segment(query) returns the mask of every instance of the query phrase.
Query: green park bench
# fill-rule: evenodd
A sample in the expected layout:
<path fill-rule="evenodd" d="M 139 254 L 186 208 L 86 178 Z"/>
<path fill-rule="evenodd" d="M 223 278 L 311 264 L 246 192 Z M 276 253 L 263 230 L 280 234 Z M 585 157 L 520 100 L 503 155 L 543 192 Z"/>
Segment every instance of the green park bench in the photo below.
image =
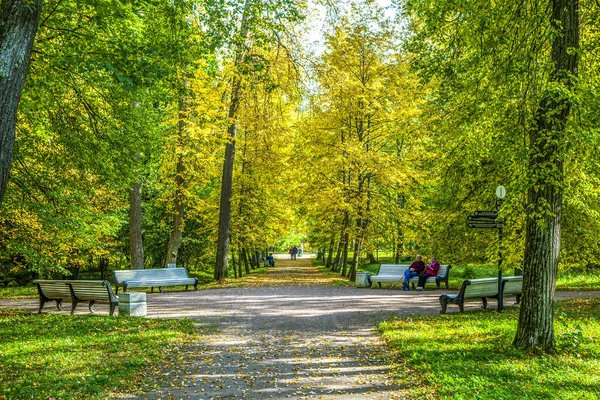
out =
<path fill-rule="evenodd" d="M 79 302 L 88 302 L 90 312 L 94 313 L 94 307 L 95 303 L 105 303 L 109 305 L 110 309 L 110 315 L 113 316 L 115 307 L 118 305 L 118 298 L 113 292 L 110 283 L 105 280 L 35 280 L 39 296 L 39 312 L 40 314 L 46 302 L 55 301 L 58 309 L 62 311 L 62 301 L 70 298 L 72 306 L 71 314 L 73 314 Z"/>
<path fill-rule="evenodd" d="M 487 309 L 487 299 L 491 298 L 498 299 L 498 278 L 469 279 L 464 281 L 458 294 L 454 295 L 442 294 L 439 299 L 442 308 L 441 313 L 445 313 L 447 309 L 447 304 L 457 304 L 459 308 L 460 312 L 464 312 L 464 305 L 465 301 L 474 300 L 482 300 L 482 308 Z M 517 298 L 517 303 L 519 303 L 522 289 L 522 276 L 511 276 L 502 278 L 502 283 L 503 297 L 509 295 L 515 295 Z"/>
<path fill-rule="evenodd" d="M 186 268 L 161 268 L 159 269 L 127 270 L 118 270 L 114 271 L 114 276 L 116 284 L 116 289 L 117 293 L 120 285 L 125 293 L 129 288 L 144 287 L 150 287 L 152 292 L 154 287 L 158 287 L 161 294 L 164 286 L 185 286 L 186 291 L 189 285 L 194 285 L 195 290 L 198 290 L 198 279 L 189 277 Z"/>

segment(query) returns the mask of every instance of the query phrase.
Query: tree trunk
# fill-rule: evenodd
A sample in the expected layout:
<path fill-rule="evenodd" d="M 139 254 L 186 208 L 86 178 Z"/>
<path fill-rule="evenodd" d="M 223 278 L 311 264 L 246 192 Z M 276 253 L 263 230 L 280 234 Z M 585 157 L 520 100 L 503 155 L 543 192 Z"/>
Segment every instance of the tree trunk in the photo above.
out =
<path fill-rule="evenodd" d="M 141 183 L 135 182 L 130 193 L 130 258 L 130 269 L 144 269 L 144 264 L 143 242 L 142 233 L 142 216 L 141 193 Z"/>
<path fill-rule="evenodd" d="M 238 261 L 239 259 L 238 266 L 238 275 L 241 279 L 242 275 L 242 268 L 243 262 L 242 253 L 241 249 L 238 249 Z"/>
<path fill-rule="evenodd" d="M 578 0 L 550 0 L 552 8 L 551 24 L 554 31 L 552 38 L 552 59 L 554 68 L 550 76 L 549 89 L 543 96 L 535 116 L 536 125 L 529 133 L 531 152 L 528 175 L 535 178 L 528 191 L 528 200 L 524 262 L 523 294 L 516 336 L 513 345 L 522 349 L 552 353 L 556 351 L 553 321 L 553 303 L 560 245 L 560 231 L 562 207 L 563 161 L 565 157 L 564 144 L 566 123 L 571 109 L 571 99 L 564 94 L 572 89 L 577 74 L 579 34 Z M 557 90 L 561 86 L 566 90 Z"/>
<path fill-rule="evenodd" d="M 347 232 L 346 231 L 343 237 L 343 246 L 341 260 L 341 275 L 346 278 L 347 272 L 348 250 L 349 244 L 349 233 Z"/>
<path fill-rule="evenodd" d="M 367 253 L 367 255 L 369 259 L 369 263 L 371 264 L 375 264 L 377 263 L 377 259 L 376 261 L 374 254 L 373 256 L 373 253 L 368 252 L 370 253 Z"/>
<path fill-rule="evenodd" d="M 395 251 L 395 264 L 399 264 L 400 261 L 400 257 L 403 250 L 403 233 L 402 229 L 398 226 L 397 236 L 398 234 L 397 241 Z"/>
<path fill-rule="evenodd" d="M 231 251 L 232 257 L 232 267 L 234 274 L 234 278 L 238 279 L 238 275 L 236 265 L 235 250 L 236 249 L 232 248 L 232 253 Z"/>
<path fill-rule="evenodd" d="M 227 130 L 229 141 L 226 145 L 221 186 L 220 207 L 218 231 L 217 256 L 214 273 L 215 280 L 221 280 L 227 277 L 228 273 L 228 255 L 230 231 L 231 205 L 232 184 L 237 128 L 237 115 L 241 99 L 241 79 L 238 72 L 232 80 L 231 91 L 231 102 L 229 108 L 228 117 L 231 122 Z M 249 11 L 251 0 L 246 0 L 244 8 L 240 30 L 240 36 L 245 42 L 247 34 L 247 16 Z M 246 50 L 246 46 L 242 46 L 238 49 L 234 66 L 239 67 L 244 61 Z"/>
<path fill-rule="evenodd" d="M 42 4 L 41 0 L 3 0 L 0 4 L 0 207 L 2 203 L 8 182 L 13 158 L 17 112 L 22 90 L 29 68 L 33 43 L 41 14 Z"/>
<path fill-rule="evenodd" d="M 329 248 L 326 265 L 327 268 L 332 268 L 332 257 L 334 249 L 335 242 L 335 238 L 333 235 L 330 240 Z"/>
<path fill-rule="evenodd" d="M 178 155 L 176 168 L 174 208 L 175 212 L 173 223 L 173 229 L 170 235 L 168 244 L 165 267 L 169 264 L 176 264 L 178 252 L 181 245 L 184 221 L 185 203 L 185 177 L 184 179 L 185 168 L 183 160 L 183 156 L 185 143 L 186 125 L 185 114 L 186 108 L 184 99 L 179 99 L 178 143 Z"/>
<path fill-rule="evenodd" d="M 246 274 L 250 274 L 250 268 L 249 263 L 248 256 L 247 252 L 245 248 L 242 248 L 242 252 L 243 256 L 245 270 Z"/>

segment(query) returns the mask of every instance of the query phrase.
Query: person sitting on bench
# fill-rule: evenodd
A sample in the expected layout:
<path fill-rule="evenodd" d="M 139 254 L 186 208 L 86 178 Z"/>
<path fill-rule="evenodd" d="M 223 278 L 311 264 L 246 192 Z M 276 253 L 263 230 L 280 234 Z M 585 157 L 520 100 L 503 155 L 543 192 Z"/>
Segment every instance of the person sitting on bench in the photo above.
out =
<path fill-rule="evenodd" d="M 441 265 L 437 261 L 435 256 L 431 256 L 431 262 L 419 276 L 418 284 L 416 290 L 423 290 L 426 282 L 429 277 L 436 277 Z"/>
<path fill-rule="evenodd" d="M 408 291 L 409 289 L 409 283 L 411 278 L 414 277 L 419 276 L 421 272 L 425 270 L 425 265 L 422 259 L 422 255 L 416 255 L 416 259 L 404 273 L 404 279 L 403 290 Z"/>

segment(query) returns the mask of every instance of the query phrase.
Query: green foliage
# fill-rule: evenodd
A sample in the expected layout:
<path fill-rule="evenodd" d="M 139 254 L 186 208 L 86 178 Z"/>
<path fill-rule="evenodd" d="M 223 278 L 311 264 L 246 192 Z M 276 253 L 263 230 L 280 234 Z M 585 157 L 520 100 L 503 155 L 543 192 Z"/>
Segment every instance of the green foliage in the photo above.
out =
<path fill-rule="evenodd" d="M 491 311 L 481 311 L 430 317 L 394 319 L 381 323 L 378 329 L 396 354 L 396 362 L 405 367 L 395 372 L 400 381 L 411 388 L 411 394 L 417 398 L 462 399 L 466 398 L 507 399 L 533 398 L 540 399 L 596 399 L 600 386 L 600 299 L 587 300 L 575 300 L 557 304 L 556 312 L 562 322 L 556 328 L 559 346 L 559 354 L 555 356 L 535 356 L 513 349 L 511 343 L 517 327 L 518 309 L 509 309 L 501 314 Z"/>
<path fill-rule="evenodd" d="M 27 313 L 0 311 L 0 362 L 3 366 L 0 372 L 0 397 L 21 398 L 103 399 L 116 390 L 131 389 L 141 384 L 140 378 L 143 372 L 148 370 L 165 358 L 181 344 L 191 340 L 194 330 L 189 320 L 164 320 L 116 317 L 75 316 L 50 314 L 36 315 Z"/>

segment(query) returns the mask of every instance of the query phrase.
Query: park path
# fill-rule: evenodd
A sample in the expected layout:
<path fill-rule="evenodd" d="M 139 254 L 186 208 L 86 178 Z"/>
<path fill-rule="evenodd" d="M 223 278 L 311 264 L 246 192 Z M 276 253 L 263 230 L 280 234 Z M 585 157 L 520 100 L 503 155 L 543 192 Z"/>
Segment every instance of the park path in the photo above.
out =
<path fill-rule="evenodd" d="M 409 397 L 410 390 L 393 382 L 390 373 L 394 367 L 390 354 L 374 330 L 377 323 L 392 316 L 406 317 L 411 315 L 438 314 L 440 309 L 438 298 L 443 291 L 432 289 L 423 292 L 331 286 L 331 279 L 319 272 L 310 259 L 303 257 L 295 261 L 277 260 L 277 266 L 266 273 L 248 276 L 246 287 L 193 291 L 167 291 L 161 294 L 148 294 L 148 316 L 154 318 L 188 317 L 199 327 L 198 339 L 187 346 L 172 350 L 170 360 L 151 373 L 159 384 L 142 388 L 136 393 L 120 394 L 118 398 L 137 399 L 287 399 L 291 398 L 342 399 L 388 399 Z M 18 308 L 37 312 L 37 299 L 0 301 L 0 308 Z M 557 292 L 557 299 L 579 297 L 598 297 L 600 292 Z M 465 305 L 465 309 L 479 309 L 480 303 L 472 302 Z M 98 312 L 107 314 L 108 308 L 98 305 Z M 79 307 L 76 314 L 87 314 L 86 307 Z M 43 312 L 56 312 L 51 305 L 47 305 Z M 70 312 L 70 306 L 66 304 L 64 313 Z M 511 299 L 507 299 L 505 305 L 510 307 Z"/>
<path fill-rule="evenodd" d="M 187 317 L 193 319 L 200 330 L 197 342 L 185 348 L 176 358 L 180 361 L 169 363 L 159 370 L 160 387 L 125 397 L 140 399 L 223 399 L 234 398 L 267 399 L 311 398 L 322 399 L 390 399 L 406 397 L 406 389 L 394 383 L 390 373 L 394 363 L 374 329 L 376 324 L 406 308 L 404 314 L 416 312 L 409 309 L 406 292 L 335 286 L 313 266 L 311 259 L 303 257 L 296 260 L 277 260 L 277 266 L 263 275 L 254 277 L 249 287 L 193 292 L 171 292 L 160 295 L 160 302 L 154 301 L 158 296 L 149 296 L 148 315 L 158 317 Z M 425 295 L 410 293 L 418 297 L 419 313 L 439 313 L 438 293 Z"/>

